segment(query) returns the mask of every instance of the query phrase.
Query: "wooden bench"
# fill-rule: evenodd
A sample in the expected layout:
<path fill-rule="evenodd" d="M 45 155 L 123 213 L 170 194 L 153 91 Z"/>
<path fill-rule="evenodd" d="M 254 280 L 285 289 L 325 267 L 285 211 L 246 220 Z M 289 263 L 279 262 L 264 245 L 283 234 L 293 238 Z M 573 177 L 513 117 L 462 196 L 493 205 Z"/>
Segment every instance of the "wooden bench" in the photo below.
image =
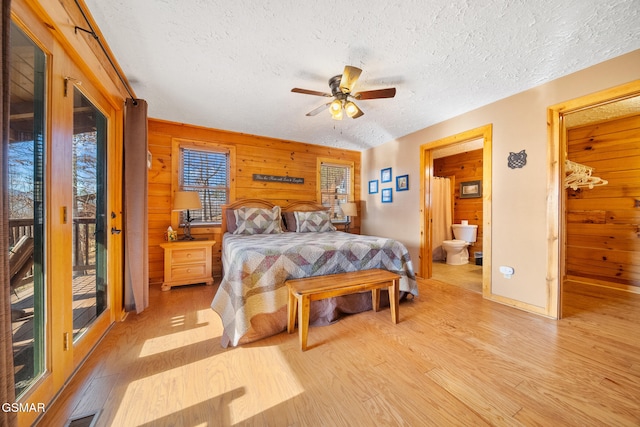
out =
<path fill-rule="evenodd" d="M 381 269 L 368 270 L 289 280 L 285 282 L 289 290 L 288 309 L 288 322 L 287 329 L 288 333 L 293 333 L 295 326 L 296 312 L 298 316 L 299 339 L 302 352 L 307 349 L 307 343 L 310 303 L 312 301 L 372 290 L 372 305 L 375 312 L 379 311 L 379 292 L 381 288 L 388 288 L 392 320 L 396 325 L 399 320 L 399 283 L 400 275 Z"/>

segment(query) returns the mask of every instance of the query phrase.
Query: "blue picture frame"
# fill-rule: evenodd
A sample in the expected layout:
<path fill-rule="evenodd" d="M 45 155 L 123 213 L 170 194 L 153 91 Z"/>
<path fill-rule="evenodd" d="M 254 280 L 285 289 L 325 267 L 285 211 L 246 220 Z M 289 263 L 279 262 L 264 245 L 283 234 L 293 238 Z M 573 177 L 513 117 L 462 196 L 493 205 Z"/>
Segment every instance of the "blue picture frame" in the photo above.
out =
<path fill-rule="evenodd" d="M 390 167 L 381 170 L 381 182 L 383 183 L 392 182 L 392 168 Z"/>
<path fill-rule="evenodd" d="M 384 188 L 386 189 L 382 189 L 381 198 L 382 203 L 392 203 L 393 199 L 392 193 L 392 189 L 390 188 Z"/>
<path fill-rule="evenodd" d="M 403 175 L 401 176 L 397 176 L 396 179 L 396 191 L 407 191 L 409 188 L 409 176 L 407 175 Z"/>
<path fill-rule="evenodd" d="M 368 184 L 368 193 L 371 194 L 377 194 L 379 190 L 378 189 L 378 180 L 370 180 Z"/>

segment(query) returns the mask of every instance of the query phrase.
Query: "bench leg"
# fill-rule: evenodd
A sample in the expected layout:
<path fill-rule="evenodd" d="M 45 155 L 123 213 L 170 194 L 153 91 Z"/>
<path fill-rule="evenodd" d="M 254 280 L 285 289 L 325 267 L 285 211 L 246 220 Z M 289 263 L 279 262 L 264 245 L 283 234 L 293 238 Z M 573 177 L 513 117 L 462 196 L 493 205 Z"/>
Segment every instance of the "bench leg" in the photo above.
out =
<path fill-rule="evenodd" d="M 378 312 L 379 311 L 380 303 L 380 290 L 381 289 L 377 288 L 376 289 L 372 289 L 372 307 L 374 312 Z"/>
<path fill-rule="evenodd" d="M 294 332 L 295 326 L 295 320 L 297 309 L 297 299 L 293 292 L 289 290 L 288 309 L 288 315 L 287 332 L 290 334 Z"/>
<path fill-rule="evenodd" d="M 299 339 L 302 352 L 307 349 L 307 342 L 309 322 L 310 300 L 309 295 L 303 295 L 298 298 L 298 319 Z"/>
<path fill-rule="evenodd" d="M 399 280 L 393 280 L 391 286 L 389 286 L 389 294 L 392 322 L 396 325 L 399 321 Z"/>

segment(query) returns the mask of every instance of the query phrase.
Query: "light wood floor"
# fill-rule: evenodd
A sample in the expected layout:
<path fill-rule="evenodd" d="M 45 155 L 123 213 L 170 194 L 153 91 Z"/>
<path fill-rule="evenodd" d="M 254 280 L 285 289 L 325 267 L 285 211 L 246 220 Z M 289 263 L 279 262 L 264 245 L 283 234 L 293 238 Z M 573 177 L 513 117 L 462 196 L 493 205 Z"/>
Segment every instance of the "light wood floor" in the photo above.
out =
<path fill-rule="evenodd" d="M 438 280 L 444 282 L 470 290 L 478 293 L 482 293 L 482 271 L 483 267 L 470 263 L 462 265 L 448 265 L 444 262 L 433 261 L 432 266 L 432 279 Z"/>
<path fill-rule="evenodd" d="M 555 321 L 482 299 L 480 294 L 432 280 L 420 284 L 420 298 L 400 304 L 400 324 L 391 324 L 388 310 L 355 314 L 329 326 L 309 328 L 309 351 L 300 352 L 297 334 L 284 333 L 238 348 L 220 349 L 220 320 L 209 307 L 215 288 L 202 286 L 176 288 L 166 293 L 152 288 L 150 309 L 115 325 L 38 425 L 62 427 L 68 417 L 102 409 L 98 426 L 388 426 L 478 426 L 487 425 L 510 426 L 640 426 L 640 296 L 608 290 L 598 293 L 580 284 L 567 284 L 565 319 Z"/>
<path fill-rule="evenodd" d="M 12 319 L 13 353 L 14 368 L 17 394 L 30 386 L 34 380 L 34 348 L 35 344 L 34 331 L 34 282 L 31 276 L 31 280 L 27 280 L 13 291 L 11 295 L 11 302 L 12 314 L 17 313 L 16 319 Z M 72 308 L 73 312 L 73 331 L 74 335 L 86 329 L 96 317 L 96 282 L 95 275 L 74 276 L 72 284 L 73 294 Z"/>

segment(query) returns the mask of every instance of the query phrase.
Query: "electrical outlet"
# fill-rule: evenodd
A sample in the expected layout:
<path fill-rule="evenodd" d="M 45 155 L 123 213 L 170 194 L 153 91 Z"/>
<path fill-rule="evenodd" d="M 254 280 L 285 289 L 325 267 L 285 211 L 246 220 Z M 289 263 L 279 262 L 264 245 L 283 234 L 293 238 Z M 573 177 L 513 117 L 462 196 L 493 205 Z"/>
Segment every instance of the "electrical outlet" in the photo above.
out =
<path fill-rule="evenodd" d="M 499 271 L 503 274 L 505 278 L 510 279 L 514 273 L 514 269 L 512 267 L 506 266 L 500 266 Z"/>

